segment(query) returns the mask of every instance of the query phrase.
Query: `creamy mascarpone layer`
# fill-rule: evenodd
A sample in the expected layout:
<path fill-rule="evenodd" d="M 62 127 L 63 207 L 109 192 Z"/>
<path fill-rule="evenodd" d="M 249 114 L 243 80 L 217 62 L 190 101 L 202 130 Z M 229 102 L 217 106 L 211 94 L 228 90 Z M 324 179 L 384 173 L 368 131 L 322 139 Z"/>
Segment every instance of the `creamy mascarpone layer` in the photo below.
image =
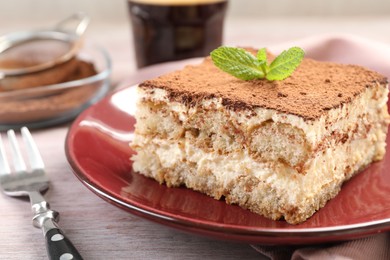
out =
<path fill-rule="evenodd" d="M 249 155 L 256 160 L 265 162 L 280 161 L 304 174 L 310 170 L 309 159 L 313 157 L 315 153 L 355 138 L 366 138 L 366 134 L 370 129 L 375 128 L 386 135 L 388 120 L 387 107 L 386 103 L 388 90 L 378 85 L 376 89 L 368 89 L 352 102 L 335 109 L 329 111 L 317 120 L 304 120 L 300 117 L 279 112 L 275 110 L 256 108 L 255 110 L 233 111 L 225 108 L 217 98 L 205 100 L 195 106 L 190 107 L 178 102 L 170 102 L 168 98 L 169 93 L 162 89 L 146 90 L 139 88 L 139 99 L 136 116 L 137 120 L 136 134 L 155 136 L 168 139 L 175 139 L 179 141 L 183 138 L 190 140 L 200 148 L 206 151 L 226 154 L 247 148 Z"/>
<path fill-rule="evenodd" d="M 372 129 L 366 138 L 353 140 L 337 147 L 331 147 L 316 155 L 310 162 L 310 169 L 306 175 L 300 174 L 292 168 L 288 168 L 277 162 L 260 163 L 252 159 L 245 150 L 227 155 L 207 152 L 197 147 L 187 140 L 183 140 L 179 142 L 172 140 L 165 140 L 148 136 L 136 135 L 132 145 L 136 148 L 137 154 L 132 158 L 134 170 L 157 180 L 161 183 L 166 182 L 168 186 L 178 186 L 183 184 L 187 187 L 204 192 L 217 199 L 224 196 L 230 201 L 249 208 L 256 212 L 275 219 L 284 216 L 289 223 L 297 223 L 303 221 L 321 207 L 327 200 L 336 195 L 342 183 L 368 164 L 378 155 L 383 153 L 385 145 L 385 137 L 382 132 Z M 240 180 L 251 176 L 251 183 L 262 183 L 250 190 L 240 189 L 243 194 L 235 195 L 231 192 L 240 185 Z M 254 193 L 259 200 L 255 202 L 265 205 L 267 211 L 261 211 L 258 206 L 246 205 L 239 197 L 252 196 Z M 210 183 L 199 185 L 200 181 L 207 177 Z M 298 211 L 294 216 L 290 216 L 290 211 Z M 214 189 L 209 189 L 210 185 Z"/>
<path fill-rule="evenodd" d="M 325 137 L 330 135 L 334 132 L 345 132 L 351 130 L 352 124 L 359 121 L 359 118 L 363 115 L 368 118 L 371 118 L 373 122 L 381 122 L 384 120 L 388 121 L 387 107 L 388 93 L 388 88 L 378 84 L 375 88 L 370 88 L 361 94 L 351 102 L 331 110 L 327 113 L 316 120 L 305 120 L 298 116 L 284 113 L 271 109 L 257 108 L 252 111 L 238 111 L 238 112 L 227 110 L 231 117 L 242 126 L 244 130 L 254 128 L 261 124 L 270 120 L 276 123 L 288 124 L 302 130 L 309 145 L 313 148 L 320 144 Z M 153 102 L 162 102 L 168 104 L 171 110 L 177 113 L 179 121 L 186 122 L 191 116 L 197 113 L 199 109 L 213 107 L 219 110 L 225 110 L 221 98 L 206 99 L 196 106 L 189 108 L 183 104 L 178 102 L 170 102 L 169 98 L 169 94 L 166 90 L 157 88 L 153 89 L 146 89 L 138 88 L 138 92 L 140 100 L 149 100 Z"/>

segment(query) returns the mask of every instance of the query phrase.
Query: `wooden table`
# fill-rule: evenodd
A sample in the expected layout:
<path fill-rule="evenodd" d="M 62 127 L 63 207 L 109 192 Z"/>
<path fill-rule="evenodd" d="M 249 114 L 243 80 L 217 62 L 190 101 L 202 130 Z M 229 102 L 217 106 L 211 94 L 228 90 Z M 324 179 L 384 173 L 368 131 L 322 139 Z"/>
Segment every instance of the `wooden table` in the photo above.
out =
<path fill-rule="evenodd" d="M 250 245 L 216 240 L 185 233 L 139 218 L 117 208 L 99 198 L 82 185 L 72 173 L 66 159 L 64 151 L 64 142 L 69 124 L 34 131 L 33 135 L 42 153 L 51 181 L 51 187 L 45 196 L 53 208 L 61 213 L 60 225 L 78 248 L 85 259 L 252 259 L 261 259 L 258 253 L 252 249 Z M 274 18 L 265 20 L 253 19 L 245 19 L 227 20 L 225 34 L 225 43 L 233 45 L 262 47 L 285 41 L 327 32 L 340 32 L 351 33 L 390 43 L 390 18 L 360 18 L 342 19 L 296 18 L 291 20 Z M 0 259 L 46 259 L 46 251 L 41 231 L 31 225 L 30 205 L 25 201 L 0 194 Z M 113 70 L 112 81 L 114 87 L 136 70 L 128 24 L 107 21 L 93 24 L 87 34 L 87 40 L 104 46 L 109 52 L 113 61 Z M 21 23 L 0 27 L 0 33 L 8 32 L 22 27 L 26 23 Z"/>

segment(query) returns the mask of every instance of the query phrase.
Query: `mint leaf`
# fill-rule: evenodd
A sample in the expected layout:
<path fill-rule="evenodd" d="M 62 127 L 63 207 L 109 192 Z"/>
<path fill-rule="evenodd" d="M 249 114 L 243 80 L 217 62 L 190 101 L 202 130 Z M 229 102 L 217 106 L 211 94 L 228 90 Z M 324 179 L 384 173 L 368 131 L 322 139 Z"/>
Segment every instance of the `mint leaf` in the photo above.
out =
<path fill-rule="evenodd" d="M 246 80 L 259 79 L 265 78 L 270 81 L 278 80 L 282 80 L 290 76 L 299 65 L 303 59 L 304 55 L 304 51 L 298 47 L 293 47 L 286 51 L 283 51 L 280 55 L 276 57 L 270 65 L 268 65 L 267 58 L 267 52 L 265 48 L 260 49 L 257 53 L 256 57 L 252 54 L 244 49 L 231 47 L 223 47 L 218 48 L 211 52 L 211 57 L 215 65 L 222 70 L 240 79 Z"/>
<path fill-rule="evenodd" d="M 303 59 L 304 55 L 304 51 L 298 47 L 293 47 L 285 51 L 284 51 L 278 56 L 273 60 L 269 67 L 266 77 L 266 79 L 271 81 L 276 80 L 282 80 L 290 76 L 293 72 L 299 65 Z"/>
<path fill-rule="evenodd" d="M 267 62 L 267 55 L 266 48 L 262 48 L 258 50 L 257 57 L 258 61 L 263 61 Z"/>
<path fill-rule="evenodd" d="M 257 54 L 257 58 L 260 63 L 260 67 L 265 75 L 267 74 L 268 66 L 267 57 L 267 53 L 266 48 L 261 48 L 263 49 L 259 49 Z"/>
<path fill-rule="evenodd" d="M 240 79 L 245 80 L 250 80 L 258 78 L 264 78 L 264 73 L 260 66 L 261 64 L 256 58 L 255 56 L 245 50 L 240 48 L 228 47 L 223 46 L 218 48 L 211 52 L 211 57 L 215 65 L 222 70 Z"/>

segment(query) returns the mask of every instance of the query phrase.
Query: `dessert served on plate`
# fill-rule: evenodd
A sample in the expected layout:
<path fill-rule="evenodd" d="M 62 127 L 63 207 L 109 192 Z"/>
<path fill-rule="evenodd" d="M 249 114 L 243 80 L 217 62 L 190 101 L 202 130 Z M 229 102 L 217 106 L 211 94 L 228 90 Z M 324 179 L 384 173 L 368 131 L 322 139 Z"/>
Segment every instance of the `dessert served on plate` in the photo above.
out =
<path fill-rule="evenodd" d="M 388 90 L 386 77 L 359 66 L 330 63 L 303 58 L 303 51 L 298 48 L 292 48 L 278 56 L 269 64 L 265 49 L 256 50 L 222 47 L 216 50 L 199 65 L 191 66 L 141 83 L 138 87 L 139 100 L 137 104 L 135 137 L 130 146 L 137 152 L 132 158 L 134 170 L 169 186 L 184 186 L 204 193 L 216 199 L 224 198 L 227 203 L 235 204 L 274 220 L 283 219 L 292 224 L 302 223 L 338 194 L 343 183 L 373 162 L 380 160 L 384 157 L 389 117 L 387 108 Z"/>

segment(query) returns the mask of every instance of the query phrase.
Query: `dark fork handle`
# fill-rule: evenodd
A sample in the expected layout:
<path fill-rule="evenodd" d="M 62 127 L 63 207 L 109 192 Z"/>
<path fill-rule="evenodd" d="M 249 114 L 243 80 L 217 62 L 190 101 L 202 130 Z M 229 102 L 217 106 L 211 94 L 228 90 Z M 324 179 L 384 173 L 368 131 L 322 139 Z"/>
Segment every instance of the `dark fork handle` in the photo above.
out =
<path fill-rule="evenodd" d="M 33 221 L 33 225 L 38 228 L 41 228 L 43 232 L 45 237 L 48 256 L 50 260 L 81 260 L 83 259 L 75 247 L 71 242 L 65 235 L 58 226 L 57 222 L 59 221 L 59 214 L 56 210 L 51 210 L 48 202 L 44 200 L 40 192 L 33 191 L 29 193 L 30 199 L 32 206 L 32 210 L 34 214 Z"/>
<path fill-rule="evenodd" d="M 45 236 L 46 240 L 46 246 L 48 254 L 50 260 L 81 260 L 83 259 L 75 247 L 72 243 L 59 228 L 53 228 L 46 232 Z"/>

